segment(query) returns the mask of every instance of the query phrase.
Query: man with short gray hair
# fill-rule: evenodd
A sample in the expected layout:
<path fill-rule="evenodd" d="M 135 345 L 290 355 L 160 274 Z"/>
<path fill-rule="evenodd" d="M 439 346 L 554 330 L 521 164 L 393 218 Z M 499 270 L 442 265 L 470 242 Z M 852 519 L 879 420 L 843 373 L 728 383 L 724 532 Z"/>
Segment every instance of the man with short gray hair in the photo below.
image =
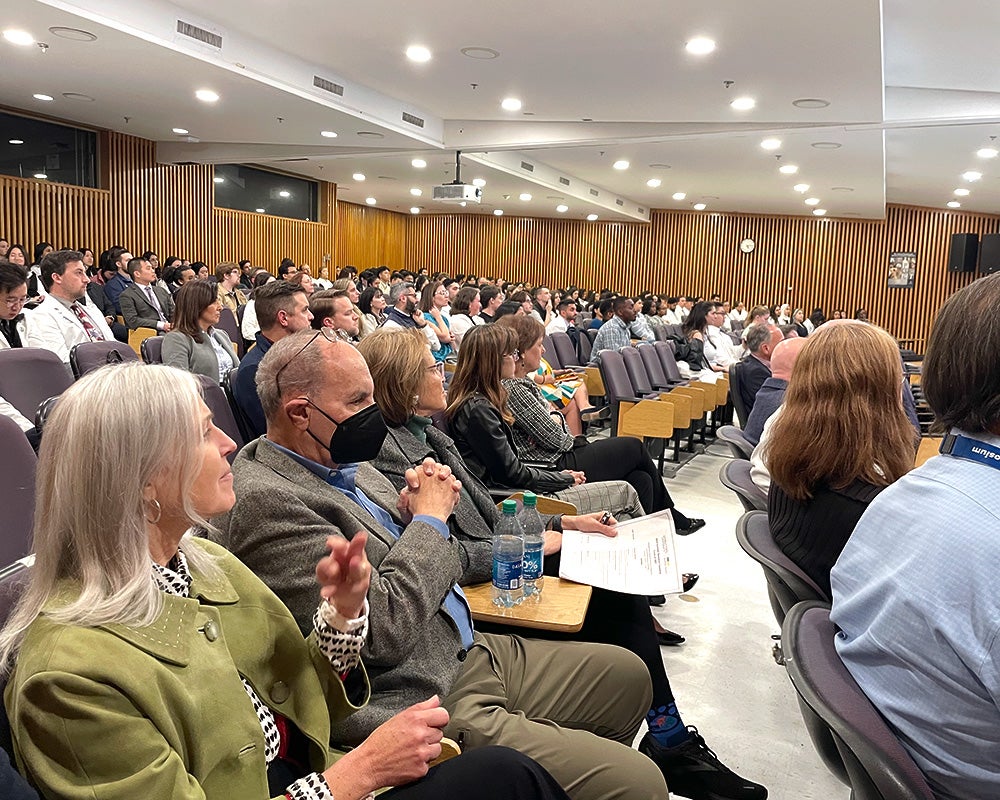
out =
<path fill-rule="evenodd" d="M 413 282 L 399 282 L 391 285 L 388 293 L 390 308 L 388 309 L 383 327 L 390 329 L 395 328 L 416 328 L 421 330 L 428 342 L 429 348 L 433 351 L 439 350 L 442 344 L 417 307 L 417 295 Z"/>
<path fill-rule="evenodd" d="M 766 380 L 771 376 L 770 359 L 775 347 L 783 340 L 781 332 L 774 324 L 765 323 L 751 326 L 747 334 L 746 345 L 750 354 L 736 366 L 739 376 L 739 392 L 748 418 L 753 408 L 757 393 Z"/>

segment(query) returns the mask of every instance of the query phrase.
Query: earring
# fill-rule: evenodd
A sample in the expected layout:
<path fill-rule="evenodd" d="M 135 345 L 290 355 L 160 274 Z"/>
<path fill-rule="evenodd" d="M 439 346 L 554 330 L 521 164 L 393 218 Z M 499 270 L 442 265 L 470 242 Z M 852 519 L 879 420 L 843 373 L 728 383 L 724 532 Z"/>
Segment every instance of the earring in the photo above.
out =
<path fill-rule="evenodd" d="M 415 406 L 419 403 L 420 397 L 419 395 L 414 395 L 412 399 L 413 405 Z"/>
<path fill-rule="evenodd" d="M 162 507 L 156 499 L 152 499 L 148 501 L 155 509 L 155 519 L 151 519 L 144 513 L 143 515 L 146 522 L 150 524 L 155 524 L 159 522 L 162 516 Z"/>

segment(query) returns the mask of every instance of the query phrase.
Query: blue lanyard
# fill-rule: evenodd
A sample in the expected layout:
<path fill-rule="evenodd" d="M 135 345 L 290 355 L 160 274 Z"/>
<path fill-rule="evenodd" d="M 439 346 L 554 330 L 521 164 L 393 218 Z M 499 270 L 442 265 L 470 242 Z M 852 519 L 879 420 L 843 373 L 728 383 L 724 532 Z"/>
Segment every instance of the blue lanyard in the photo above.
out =
<path fill-rule="evenodd" d="M 978 440 L 955 434 L 948 434 L 943 440 L 939 451 L 943 454 L 986 465 L 995 469 L 1000 469 L 1000 447 L 995 446 Z"/>

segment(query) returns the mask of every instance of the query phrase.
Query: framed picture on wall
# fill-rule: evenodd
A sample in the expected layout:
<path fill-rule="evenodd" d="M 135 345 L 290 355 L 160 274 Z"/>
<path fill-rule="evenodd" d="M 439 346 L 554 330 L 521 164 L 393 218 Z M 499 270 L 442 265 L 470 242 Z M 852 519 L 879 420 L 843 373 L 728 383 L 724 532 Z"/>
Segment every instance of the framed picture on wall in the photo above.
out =
<path fill-rule="evenodd" d="M 889 257 L 888 286 L 892 288 L 914 288 L 916 257 L 916 252 L 892 252 Z"/>

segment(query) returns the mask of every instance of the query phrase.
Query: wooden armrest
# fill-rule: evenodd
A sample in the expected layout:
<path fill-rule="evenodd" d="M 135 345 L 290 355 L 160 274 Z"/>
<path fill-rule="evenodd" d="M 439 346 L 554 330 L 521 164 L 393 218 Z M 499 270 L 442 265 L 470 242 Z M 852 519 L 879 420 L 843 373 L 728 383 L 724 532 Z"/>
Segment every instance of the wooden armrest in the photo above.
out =
<path fill-rule="evenodd" d="M 668 439 L 673 436 L 674 430 L 675 409 L 671 402 L 662 399 L 658 400 L 641 400 L 637 402 L 623 401 L 619 403 L 619 415 L 617 432 L 619 436 L 631 436 L 639 438 L 659 438 Z"/>
<path fill-rule="evenodd" d="M 584 379 L 589 396 L 597 397 L 606 395 L 606 391 L 600 371 L 597 367 L 587 366 Z"/>
<path fill-rule="evenodd" d="M 429 768 L 435 766 L 461 754 L 461 749 L 455 741 L 449 738 L 445 737 L 440 742 L 442 750 L 439 756 L 428 763 Z"/>
<path fill-rule="evenodd" d="M 678 427 L 688 427 L 681 424 L 684 420 L 692 421 L 701 418 L 701 411 L 693 411 L 693 400 L 689 395 L 674 391 L 661 395 L 660 402 L 672 402 L 675 408 L 674 415 L 674 424 Z"/>

